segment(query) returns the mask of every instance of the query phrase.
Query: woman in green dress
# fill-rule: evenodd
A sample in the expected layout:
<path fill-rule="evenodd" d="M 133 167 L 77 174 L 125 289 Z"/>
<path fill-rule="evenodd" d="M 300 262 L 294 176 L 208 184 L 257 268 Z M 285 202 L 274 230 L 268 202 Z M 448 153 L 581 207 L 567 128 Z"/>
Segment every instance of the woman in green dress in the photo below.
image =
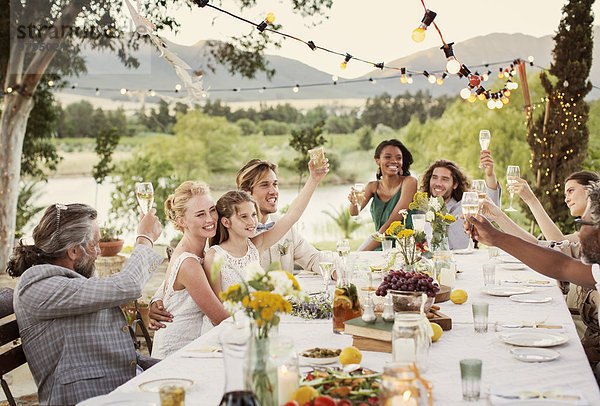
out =
<path fill-rule="evenodd" d="M 389 139 L 381 142 L 377 147 L 374 154 L 375 162 L 378 168 L 376 176 L 377 180 L 369 182 L 366 186 L 363 199 L 358 199 L 354 187 L 348 197 L 351 204 L 349 213 L 355 217 L 372 199 L 370 210 L 376 229 L 379 233 L 384 233 L 392 222 L 401 220 L 400 210 L 407 209 L 417 190 L 417 179 L 410 174 L 410 166 L 413 162 L 413 157 L 409 150 L 398 139 Z M 365 251 L 380 250 L 382 244 L 370 238 L 358 249 Z M 412 228 L 412 222 L 410 216 L 411 210 L 407 217 L 407 227 Z"/>

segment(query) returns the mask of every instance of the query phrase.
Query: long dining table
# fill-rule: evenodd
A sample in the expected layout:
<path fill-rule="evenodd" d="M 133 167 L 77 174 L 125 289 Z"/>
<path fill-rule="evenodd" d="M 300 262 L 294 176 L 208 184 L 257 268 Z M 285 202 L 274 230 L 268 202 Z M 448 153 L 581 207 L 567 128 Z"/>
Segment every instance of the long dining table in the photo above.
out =
<path fill-rule="evenodd" d="M 530 294 L 552 299 L 542 303 L 525 303 L 514 301 L 507 297 L 493 296 L 483 292 L 482 264 L 489 261 L 488 249 L 480 249 L 468 254 L 453 254 L 458 271 L 454 289 L 464 289 L 469 295 L 465 304 L 455 304 L 450 301 L 438 303 L 441 312 L 452 318 L 452 329 L 444 332 L 440 339 L 431 345 L 427 369 L 421 375 L 433 384 L 434 405 L 463 405 L 459 360 L 466 358 L 482 359 L 482 393 L 479 401 L 473 404 L 530 404 L 523 401 L 489 395 L 521 392 L 543 393 L 550 391 L 575 395 L 546 401 L 550 404 L 579 404 L 600 405 L 600 391 L 588 362 L 563 296 L 555 281 L 535 272 L 503 253 L 493 260 L 496 264 L 496 283 L 500 286 L 529 286 L 535 291 Z M 222 397 L 225 379 L 222 355 L 218 353 L 198 355 L 201 348 L 219 347 L 219 333 L 227 320 L 158 364 L 122 385 L 109 394 L 83 402 L 85 406 L 103 405 L 110 401 L 128 400 L 159 404 L 157 393 L 143 393 L 139 387 L 145 382 L 166 378 L 187 378 L 195 383 L 186 393 L 186 405 L 218 405 Z M 505 331 L 532 330 L 531 324 L 553 326 L 552 333 L 566 335 L 567 342 L 552 348 L 561 354 L 558 358 L 549 362 L 523 362 L 516 359 L 510 351 L 515 347 L 500 340 L 499 334 Z M 307 320 L 292 316 L 284 316 L 279 327 L 279 334 L 291 337 L 297 351 L 318 347 L 343 348 L 352 345 L 352 336 L 332 333 L 332 320 Z M 487 333 L 474 333 L 471 305 L 474 302 L 489 302 L 489 328 Z M 362 366 L 377 371 L 382 371 L 385 364 L 393 359 L 389 353 L 363 351 Z M 298 280 L 303 289 L 310 291 L 322 289 L 323 283 L 320 276 L 298 275 Z M 366 266 L 377 257 L 372 254 L 358 255 L 360 266 Z M 542 327 L 536 331 L 551 331 Z M 308 367 L 301 366 L 301 371 L 306 371 Z M 530 399 L 531 403 L 541 399 Z"/>

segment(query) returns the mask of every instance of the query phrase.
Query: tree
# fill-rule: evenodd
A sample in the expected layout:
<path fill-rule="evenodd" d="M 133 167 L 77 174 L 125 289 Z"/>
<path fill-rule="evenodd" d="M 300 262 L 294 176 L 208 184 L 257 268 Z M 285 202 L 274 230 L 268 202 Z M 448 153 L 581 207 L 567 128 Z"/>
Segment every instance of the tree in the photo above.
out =
<path fill-rule="evenodd" d="M 527 140 L 531 150 L 532 188 L 548 212 L 552 214 L 553 219 L 564 227 L 573 223 L 567 208 L 564 204 L 563 181 L 570 173 L 580 170 L 587 156 L 589 134 L 587 126 L 589 107 L 583 98 L 591 91 L 592 85 L 588 78 L 592 62 L 593 38 L 593 16 L 591 10 L 594 0 L 571 0 L 563 8 L 563 15 L 554 39 L 555 45 L 553 52 L 554 60 L 549 70 L 550 77 L 545 71 L 541 75 L 541 82 L 546 94 L 547 100 L 545 108 L 528 131 Z"/>
<path fill-rule="evenodd" d="M 335 224 L 339 227 L 343 234 L 344 238 L 351 239 L 351 234 L 362 226 L 358 219 L 351 216 L 349 210 L 346 205 L 342 205 L 338 210 L 333 209 L 333 211 L 322 211 L 327 215 L 333 220 Z"/>
<path fill-rule="evenodd" d="M 119 0 L 0 0 L 0 82 L 3 86 L 3 105 L 0 120 L 0 190 L 4 192 L 0 198 L 0 264 L 4 268 L 12 248 L 15 223 L 21 160 L 28 118 L 34 105 L 33 97 L 44 74 L 48 69 L 59 75 L 75 75 L 85 70 L 85 60 L 79 55 L 84 41 L 94 49 L 109 49 L 117 54 L 124 65 L 129 68 L 136 68 L 139 64 L 132 54 L 147 37 L 140 37 L 137 33 L 127 37 L 120 31 L 123 2 Z M 210 54 L 217 63 L 226 64 L 230 70 L 252 78 L 257 70 L 269 71 L 262 53 L 272 37 L 253 29 L 250 34 L 233 38 L 228 42 L 212 43 Z M 145 16 L 160 30 L 177 28 L 178 24 L 168 12 L 178 4 L 186 4 L 189 8 L 197 6 L 182 0 L 146 2 L 142 10 Z M 292 1 L 289 2 L 294 11 L 304 16 L 320 16 L 332 6 L 333 0 Z M 257 0 L 238 0 L 237 4 L 243 9 L 257 5 Z"/>
<path fill-rule="evenodd" d="M 299 175 L 299 186 L 301 185 L 303 174 L 307 171 L 309 159 L 308 151 L 311 149 L 324 144 L 326 140 L 322 135 L 324 122 L 322 121 L 311 127 L 306 127 L 299 130 L 292 130 L 291 137 L 289 144 L 291 147 L 299 153 L 299 157 L 294 159 L 296 170 Z"/>
<path fill-rule="evenodd" d="M 120 139 L 120 135 L 116 127 L 104 128 L 99 132 L 96 138 L 96 144 L 95 151 L 101 160 L 93 167 L 93 176 L 97 184 L 102 184 L 105 179 L 114 169 L 114 165 L 111 164 L 112 160 L 112 155 L 118 144 Z"/>

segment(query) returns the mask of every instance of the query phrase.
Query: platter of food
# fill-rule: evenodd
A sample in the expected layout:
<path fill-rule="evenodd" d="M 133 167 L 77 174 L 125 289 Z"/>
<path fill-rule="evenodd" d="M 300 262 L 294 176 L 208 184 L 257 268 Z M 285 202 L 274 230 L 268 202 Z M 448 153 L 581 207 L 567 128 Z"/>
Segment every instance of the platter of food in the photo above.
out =
<path fill-rule="evenodd" d="M 381 385 L 381 374 L 365 368 L 359 368 L 351 372 L 346 372 L 339 368 L 329 368 L 325 369 L 315 369 L 303 375 L 299 386 L 308 386 L 314 388 L 321 396 L 328 396 L 338 401 L 337 404 L 344 404 L 351 405 L 364 403 L 369 404 L 378 404 Z"/>
<path fill-rule="evenodd" d="M 338 361 L 341 350 L 337 349 L 320 348 L 315 348 L 309 349 L 300 353 L 300 360 L 305 363 L 311 365 L 325 365 L 332 364 Z"/>

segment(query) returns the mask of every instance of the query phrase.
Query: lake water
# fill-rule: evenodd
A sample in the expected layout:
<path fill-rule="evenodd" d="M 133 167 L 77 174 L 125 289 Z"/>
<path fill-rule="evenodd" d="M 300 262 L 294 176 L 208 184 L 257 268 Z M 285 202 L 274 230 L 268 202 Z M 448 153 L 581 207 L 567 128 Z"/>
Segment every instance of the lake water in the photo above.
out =
<path fill-rule="evenodd" d="M 92 177 L 71 177 L 67 178 L 50 178 L 47 183 L 39 183 L 38 187 L 40 194 L 35 204 L 45 206 L 58 202 L 66 204 L 71 203 L 86 203 L 98 209 L 98 221 L 100 225 L 107 219 L 111 204 L 111 196 L 115 189 L 114 184 L 107 182 L 98 186 L 96 199 L 96 183 Z M 332 212 L 339 211 L 342 205 L 347 208 L 349 203 L 347 197 L 351 185 L 347 186 L 322 186 L 318 187 L 304 213 L 298 223 L 299 230 L 309 241 L 314 242 L 337 239 L 341 237 L 341 232 L 330 217 L 322 211 Z M 279 209 L 292 202 L 298 192 L 297 188 L 280 188 Z M 360 218 L 362 223 L 370 223 L 356 232 L 356 237 L 366 236 L 372 228 L 368 205 L 362 212 Z M 177 233 L 169 224 L 158 243 L 168 243 Z M 41 217 L 40 212 L 25 229 L 25 234 L 29 235 Z M 132 244 L 136 233 L 132 231 L 125 235 L 126 244 Z M 212 194 L 215 200 L 224 192 L 216 191 Z M 162 209 L 162 201 L 159 205 L 155 202 L 154 207 Z"/>

